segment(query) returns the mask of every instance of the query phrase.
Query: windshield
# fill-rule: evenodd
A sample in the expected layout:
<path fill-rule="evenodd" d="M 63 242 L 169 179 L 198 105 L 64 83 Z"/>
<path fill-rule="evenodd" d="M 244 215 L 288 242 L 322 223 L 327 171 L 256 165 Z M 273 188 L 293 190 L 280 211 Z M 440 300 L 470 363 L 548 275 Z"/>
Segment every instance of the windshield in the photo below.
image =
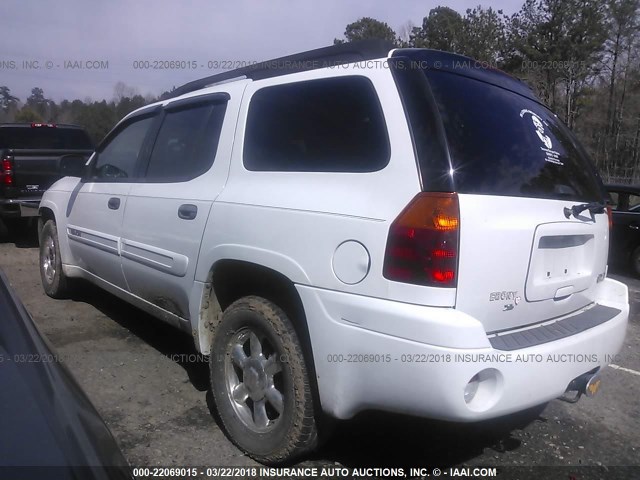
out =
<path fill-rule="evenodd" d="M 52 127 L 28 127 L 6 127 L 0 128 L 0 148 L 23 149 L 69 150 L 76 149 L 89 150 L 93 150 L 93 145 L 87 134 L 84 130 L 76 128 Z"/>
<path fill-rule="evenodd" d="M 538 103 L 506 89 L 464 76 L 436 70 L 427 70 L 426 74 L 443 121 L 453 168 L 455 190 L 462 193 L 562 199 L 582 201 L 602 201 L 603 194 L 593 168 L 571 132 L 553 113 Z"/>

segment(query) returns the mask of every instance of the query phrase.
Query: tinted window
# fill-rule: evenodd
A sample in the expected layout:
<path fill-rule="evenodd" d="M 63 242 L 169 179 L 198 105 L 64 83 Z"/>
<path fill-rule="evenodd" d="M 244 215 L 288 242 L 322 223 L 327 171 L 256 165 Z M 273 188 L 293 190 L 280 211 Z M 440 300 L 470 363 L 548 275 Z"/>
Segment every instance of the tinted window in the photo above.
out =
<path fill-rule="evenodd" d="M 454 183 L 457 191 L 465 193 L 534 197 L 588 201 L 602 201 L 603 193 L 591 165 L 572 134 L 550 111 L 541 105 L 520 95 L 496 86 L 454 74 L 430 70 L 427 75 L 444 124 L 454 170 Z"/>
<path fill-rule="evenodd" d="M 141 149 L 147 133 L 154 119 L 153 117 L 147 117 L 130 124 L 116 134 L 102 150 L 98 155 L 94 171 L 97 178 L 102 179 L 116 179 L 133 178 L 136 166 Z"/>
<path fill-rule="evenodd" d="M 612 204 L 613 210 L 617 211 L 621 211 L 640 212 L 640 196 L 632 193 L 624 192 L 609 192 Z"/>
<path fill-rule="evenodd" d="M 153 148 L 146 174 L 147 179 L 151 181 L 182 181 L 197 177 L 208 170 L 213 163 L 216 151 L 226 104 L 205 104 L 168 112 L 165 117 L 161 126 Z"/>
<path fill-rule="evenodd" d="M 609 192 L 609 202 L 611 205 L 613 210 L 618 210 L 619 202 L 619 194 L 616 192 Z"/>
<path fill-rule="evenodd" d="M 25 149 L 50 149 L 69 150 L 74 149 L 93 150 L 93 144 L 85 131 L 77 128 L 53 127 L 6 127 L 0 128 L 0 148 Z"/>
<path fill-rule="evenodd" d="M 635 212 L 639 211 L 640 205 L 640 196 L 634 194 L 630 194 L 628 199 L 629 201 L 629 211 L 633 211 Z"/>
<path fill-rule="evenodd" d="M 383 168 L 389 162 L 390 152 L 387 132 L 378 98 L 370 81 L 363 77 L 356 76 L 317 80 L 264 88 L 256 92 L 252 98 L 247 121 L 244 151 L 244 165 L 250 170 L 275 171 L 300 171 L 371 172 Z"/>
<path fill-rule="evenodd" d="M 453 191 L 452 177 L 450 173 L 451 167 L 444 139 L 444 133 L 438 119 L 438 113 L 427 81 L 421 70 L 411 67 L 411 63 L 401 58 L 389 59 L 394 77 L 399 90 L 404 110 L 408 120 L 420 172 L 422 188 L 426 191 Z"/>

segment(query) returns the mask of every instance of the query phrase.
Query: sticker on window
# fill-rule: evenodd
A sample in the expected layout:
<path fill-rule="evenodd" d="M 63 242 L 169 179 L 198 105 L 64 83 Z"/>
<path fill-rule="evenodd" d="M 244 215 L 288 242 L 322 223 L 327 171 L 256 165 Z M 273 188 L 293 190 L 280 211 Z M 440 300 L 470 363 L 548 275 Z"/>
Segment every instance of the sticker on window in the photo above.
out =
<path fill-rule="evenodd" d="M 545 154 L 545 161 L 559 165 L 565 165 L 560 159 L 560 153 L 553 149 L 553 142 L 550 136 L 546 133 L 545 126 L 548 127 L 548 125 L 541 117 L 531 110 L 524 109 L 520 111 L 520 117 L 524 119 L 526 114 L 530 115 L 531 122 L 533 130 L 541 143 L 541 149 Z"/>

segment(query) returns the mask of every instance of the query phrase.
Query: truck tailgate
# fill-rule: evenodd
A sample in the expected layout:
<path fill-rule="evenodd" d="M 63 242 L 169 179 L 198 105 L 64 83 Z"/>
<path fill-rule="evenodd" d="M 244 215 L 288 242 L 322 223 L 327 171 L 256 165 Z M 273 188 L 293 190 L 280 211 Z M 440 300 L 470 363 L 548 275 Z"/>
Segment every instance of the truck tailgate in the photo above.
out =
<path fill-rule="evenodd" d="M 13 158 L 14 166 L 14 187 L 19 196 L 40 194 L 47 190 L 51 185 L 61 177 L 60 170 L 60 161 L 64 156 L 69 155 L 82 156 L 88 159 L 91 154 L 91 151 L 81 150 L 58 150 L 54 151 L 38 150 L 12 150 L 11 154 Z"/>

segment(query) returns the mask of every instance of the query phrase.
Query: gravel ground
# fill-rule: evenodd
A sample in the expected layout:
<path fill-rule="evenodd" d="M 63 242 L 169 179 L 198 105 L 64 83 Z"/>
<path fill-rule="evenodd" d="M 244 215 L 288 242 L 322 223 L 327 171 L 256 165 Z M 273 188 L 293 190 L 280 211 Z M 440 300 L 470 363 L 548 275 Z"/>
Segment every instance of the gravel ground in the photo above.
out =
<path fill-rule="evenodd" d="M 208 365 L 199 360 L 190 337 L 89 285 L 83 286 L 71 300 L 52 300 L 42 292 L 37 264 L 38 250 L 33 232 L 10 236 L 0 224 L 0 265 L 42 331 L 56 348 L 105 419 L 130 463 L 136 466 L 251 466 L 256 464 L 233 446 L 219 428 L 208 386 Z M 595 398 L 582 400 L 575 405 L 553 400 L 544 408 L 481 424 L 458 425 L 377 413 L 363 414 L 351 421 L 339 424 L 334 435 L 320 451 L 300 465 L 361 467 L 380 466 L 392 467 L 481 465 L 496 466 L 595 466 L 640 466 L 640 301 L 640 281 L 621 274 L 613 276 L 629 285 L 632 312 L 626 341 L 617 364 L 621 369 L 607 368 L 603 373 L 603 388 Z M 584 475 L 574 478 L 596 478 L 599 473 L 579 469 Z M 625 473 L 630 478 L 640 478 L 640 467 Z"/>

